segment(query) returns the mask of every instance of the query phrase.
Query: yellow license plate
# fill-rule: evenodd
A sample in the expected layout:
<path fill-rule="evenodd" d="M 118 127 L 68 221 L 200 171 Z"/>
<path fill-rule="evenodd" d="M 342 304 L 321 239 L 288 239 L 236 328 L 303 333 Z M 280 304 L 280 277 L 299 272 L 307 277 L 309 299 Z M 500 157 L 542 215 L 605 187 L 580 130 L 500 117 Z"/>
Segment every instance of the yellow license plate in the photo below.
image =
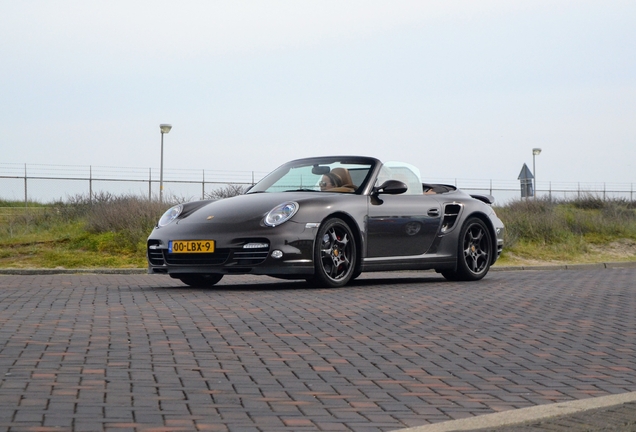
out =
<path fill-rule="evenodd" d="M 215 248 L 215 244 L 214 240 L 187 240 L 183 241 L 179 240 L 174 240 L 169 242 L 169 253 L 213 253 Z"/>

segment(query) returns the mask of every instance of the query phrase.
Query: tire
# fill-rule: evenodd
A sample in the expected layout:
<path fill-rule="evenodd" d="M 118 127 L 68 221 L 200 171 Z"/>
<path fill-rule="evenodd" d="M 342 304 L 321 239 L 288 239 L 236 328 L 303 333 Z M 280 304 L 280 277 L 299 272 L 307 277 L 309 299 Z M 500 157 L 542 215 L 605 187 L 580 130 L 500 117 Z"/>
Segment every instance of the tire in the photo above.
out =
<path fill-rule="evenodd" d="M 182 276 L 178 277 L 183 283 L 192 287 L 199 287 L 201 288 L 213 286 L 221 280 L 223 276 L 222 274 L 209 274 L 205 275 L 192 275 Z"/>
<path fill-rule="evenodd" d="M 476 281 L 481 279 L 488 273 L 492 259 L 493 249 L 491 236 L 487 227 L 483 221 L 477 218 L 470 218 L 464 224 L 461 230 L 460 235 L 457 256 L 457 267 L 455 271 L 442 271 L 442 275 L 448 280 L 453 281 Z"/>
<path fill-rule="evenodd" d="M 335 288 L 344 286 L 350 281 L 355 273 L 357 254 L 355 239 L 350 228 L 343 220 L 336 218 L 332 218 L 322 223 L 317 235 L 314 247 L 314 275 L 306 280 L 312 285 L 316 287 L 324 287 Z"/>
<path fill-rule="evenodd" d="M 358 269 L 359 270 L 354 271 L 351 278 L 350 277 L 350 281 L 358 278 L 362 273 L 362 271 Z"/>

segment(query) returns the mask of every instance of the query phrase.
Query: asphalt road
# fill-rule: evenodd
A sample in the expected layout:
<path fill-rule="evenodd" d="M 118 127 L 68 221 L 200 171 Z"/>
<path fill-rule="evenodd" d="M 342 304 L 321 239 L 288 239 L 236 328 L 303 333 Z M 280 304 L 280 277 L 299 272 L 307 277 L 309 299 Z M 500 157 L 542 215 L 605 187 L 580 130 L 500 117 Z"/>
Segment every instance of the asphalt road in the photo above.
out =
<path fill-rule="evenodd" d="M 388 431 L 537 406 L 633 392 L 636 386 L 636 268 L 492 272 L 479 283 L 450 283 L 432 273 L 383 273 L 364 275 L 350 286 L 339 289 L 310 289 L 306 284 L 249 276 L 227 277 L 214 289 L 193 289 L 167 277 L 143 275 L 0 275 L 0 431 L 100 430 L 159 431 L 199 430 L 238 431 Z"/>

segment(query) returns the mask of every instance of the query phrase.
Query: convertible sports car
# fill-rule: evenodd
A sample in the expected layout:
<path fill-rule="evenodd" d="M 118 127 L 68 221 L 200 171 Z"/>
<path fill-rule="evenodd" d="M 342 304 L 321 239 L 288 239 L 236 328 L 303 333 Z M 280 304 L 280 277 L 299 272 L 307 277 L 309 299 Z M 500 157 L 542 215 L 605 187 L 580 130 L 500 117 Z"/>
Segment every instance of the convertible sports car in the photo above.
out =
<path fill-rule="evenodd" d="M 364 272 L 394 270 L 415 270 L 434 269 L 450 281 L 473 281 L 483 278 L 502 251 L 504 227 L 492 208 L 494 197 L 467 194 L 450 185 L 423 184 L 418 169 L 406 163 L 382 162 L 374 158 L 354 156 L 332 156 L 296 160 L 282 165 L 248 190 L 245 194 L 225 199 L 190 202 L 174 206 L 165 212 L 148 238 L 147 251 L 149 273 L 166 274 L 192 286 L 212 286 L 225 275 L 238 274 L 266 275 L 286 279 L 304 279 L 314 286 L 341 287 Z"/>

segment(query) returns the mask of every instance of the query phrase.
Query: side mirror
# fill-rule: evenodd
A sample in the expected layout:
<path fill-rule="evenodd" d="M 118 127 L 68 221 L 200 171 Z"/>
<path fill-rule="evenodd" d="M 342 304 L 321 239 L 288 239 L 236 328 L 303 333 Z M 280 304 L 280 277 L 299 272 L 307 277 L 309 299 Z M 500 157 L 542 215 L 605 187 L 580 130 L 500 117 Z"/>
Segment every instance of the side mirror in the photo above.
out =
<path fill-rule="evenodd" d="M 396 195 L 404 193 L 409 189 L 406 184 L 400 181 L 396 180 L 387 180 L 380 186 L 373 189 L 373 195 L 385 194 Z"/>

